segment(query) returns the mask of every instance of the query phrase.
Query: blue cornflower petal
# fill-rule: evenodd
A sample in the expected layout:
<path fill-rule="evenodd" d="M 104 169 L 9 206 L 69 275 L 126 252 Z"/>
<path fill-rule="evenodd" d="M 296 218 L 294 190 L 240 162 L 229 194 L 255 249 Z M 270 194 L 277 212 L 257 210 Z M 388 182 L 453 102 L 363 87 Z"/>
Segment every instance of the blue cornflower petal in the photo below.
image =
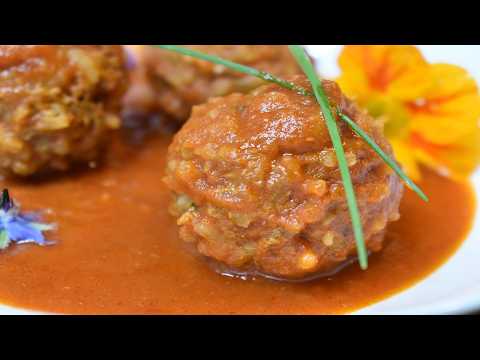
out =
<path fill-rule="evenodd" d="M 34 242 L 41 245 L 45 245 L 45 239 L 42 233 L 37 229 L 31 226 L 30 223 L 19 217 L 13 219 L 7 223 L 5 228 L 8 234 L 10 239 L 15 242 L 19 242 L 23 243 L 28 242 Z"/>
<path fill-rule="evenodd" d="M 47 245 L 51 243 L 44 238 L 43 232 L 53 230 L 55 226 L 48 224 L 44 224 L 40 222 L 40 214 L 32 212 L 26 213 L 21 213 L 19 208 L 11 199 L 8 195 L 8 191 L 4 190 L 2 200 L 2 206 L 0 206 L 0 250 L 5 249 L 12 241 L 18 244 L 25 243 L 35 243 L 39 245 Z"/>
<path fill-rule="evenodd" d="M 20 216 L 24 219 L 29 222 L 36 222 L 40 221 L 41 217 L 39 213 L 37 212 L 27 212 L 22 214 L 18 216 Z"/>

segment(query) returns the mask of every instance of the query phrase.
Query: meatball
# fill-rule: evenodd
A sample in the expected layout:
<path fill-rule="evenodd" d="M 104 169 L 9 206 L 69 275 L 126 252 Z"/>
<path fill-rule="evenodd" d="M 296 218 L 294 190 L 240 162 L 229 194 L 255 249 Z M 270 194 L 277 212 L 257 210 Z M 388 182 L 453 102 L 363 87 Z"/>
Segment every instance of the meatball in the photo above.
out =
<path fill-rule="evenodd" d="M 181 124 L 189 118 L 192 106 L 203 103 L 210 97 L 226 95 L 235 92 L 247 92 L 261 85 L 262 81 L 257 78 L 245 75 L 211 63 L 165 50 L 146 46 L 129 46 L 135 64 L 132 73 L 132 85 L 125 98 L 126 112 L 131 113 L 139 113 L 146 114 L 158 112 L 162 112 Z M 192 45 L 188 48 L 224 58 L 265 71 L 281 77 L 291 76 L 300 72 L 296 62 L 289 52 L 288 46 L 260 45 Z"/>
<path fill-rule="evenodd" d="M 50 170 L 66 170 L 71 162 L 88 162 L 96 159 L 111 130 L 118 128 L 120 123 L 118 115 L 121 105 L 121 100 L 126 89 L 128 78 L 124 64 L 124 54 L 121 46 L 94 45 L 71 46 L 67 45 L 0 45 L 0 172 L 4 174 L 13 174 L 23 176 Z"/>
<path fill-rule="evenodd" d="M 226 97 L 210 99 L 206 104 L 194 107 L 191 118 L 177 134 L 169 148 L 165 181 L 174 194 L 171 212 L 177 219 L 180 236 L 184 241 L 194 244 L 198 252 L 234 274 L 256 274 L 285 279 L 299 279 L 329 274 L 356 257 L 356 247 L 350 217 L 335 153 L 319 106 L 313 97 L 306 97 L 275 85 L 265 85 L 246 95 L 236 93 Z M 399 218 L 399 202 L 403 193 L 403 187 L 398 177 L 362 139 L 355 135 L 345 122 L 337 121 L 357 197 L 367 248 L 372 252 L 381 249 L 387 223 Z M 323 85 L 331 103 L 350 117 L 378 143 L 385 152 L 392 156 L 391 147 L 383 135 L 382 125 L 375 121 L 342 94 L 336 83 L 324 80 Z M 291 80 L 305 88 L 310 88 L 305 76 L 297 76 Z"/>

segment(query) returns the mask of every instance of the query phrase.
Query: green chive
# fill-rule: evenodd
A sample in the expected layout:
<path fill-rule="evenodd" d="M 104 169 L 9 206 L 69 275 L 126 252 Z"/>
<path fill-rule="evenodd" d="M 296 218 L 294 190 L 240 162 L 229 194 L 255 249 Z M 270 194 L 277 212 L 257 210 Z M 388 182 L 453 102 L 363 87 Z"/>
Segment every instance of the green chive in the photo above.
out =
<path fill-rule="evenodd" d="M 176 45 L 151 45 L 155 47 L 171 51 L 217 64 L 222 65 L 233 70 L 252 76 L 256 77 L 268 82 L 274 83 L 280 86 L 296 92 L 305 96 L 311 96 L 312 94 L 304 88 L 300 87 L 293 83 L 276 77 L 268 72 L 260 71 L 256 69 L 227 60 L 221 58 L 216 56 L 207 54 Z"/>
<path fill-rule="evenodd" d="M 290 50 L 309 79 L 311 83 L 314 93 L 323 113 L 326 125 L 330 135 L 337 158 L 346 195 L 348 206 L 350 213 L 357 249 L 360 266 L 364 270 L 368 268 L 368 256 L 365 244 L 360 216 L 353 186 L 340 136 L 336 122 L 330 107 L 329 101 L 325 93 L 315 70 L 310 60 L 301 46 L 297 45 L 289 45 Z"/>
<path fill-rule="evenodd" d="M 428 203 L 428 198 L 425 194 L 403 171 L 397 164 L 394 160 L 389 157 L 374 141 L 371 137 L 367 134 L 352 120 L 346 115 L 340 112 L 338 112 L 339 117 L 349 125 L 357 135 L 361 137 L 384 161 L 384 162 L 394 170 L 400 178 L 404 180 L 407 185 L 415 192 L 417 193 L 419 197 Z"/>

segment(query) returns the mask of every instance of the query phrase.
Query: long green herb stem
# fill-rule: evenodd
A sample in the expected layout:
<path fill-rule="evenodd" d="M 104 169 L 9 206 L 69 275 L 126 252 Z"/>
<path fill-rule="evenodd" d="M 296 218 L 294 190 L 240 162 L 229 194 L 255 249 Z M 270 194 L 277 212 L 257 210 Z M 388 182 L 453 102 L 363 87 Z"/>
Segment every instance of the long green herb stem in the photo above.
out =
<path fill-rule="evenodd" d="M 321 108 L 325 121 L 336 155 L 345 191 L 348 206 L 351 218 L 360 266 L 364 270 L 368 268 L 368 255 L 364 239 L 362 225 L 360 215 L 352 182 L 339 131 L 333 114 L 330 105 L 328 98 L 324 91 L 313 65 L 302 47 L 298 45 L 289 45 L 290 50 L 310 81 L 316 98 Z"/>
<path fill-rule="evenodd" d="M 213 63 L 224 66 L 233 70 L 252 76 L 256 77 L 268 82 L 274 83 L 280 86 L 294 91 L 305 96 L 310 96 L 314 95 L 307 90 L 293 83 L 279 78 L 269 73 L 224 59 L 217 56 L 207 54 L 176 45 L 151 45 L 155 47 L 176 52 L 184 55 L 193 57 Z"/>
<path fill-rule="evenodd" d="M 351 119 L 346 115 L 340 112 L 338 112 L 339 117 L 349 125 L 355 133 L 363 139 L 384 161 L 389 167 L 391 167 L 402 180 L 425 201 L 428 202 L 428 198 L 425 194 L 403 171 L 397 163 L 386 154 L 374 141 L 370 136 L 366 133 Z"/>

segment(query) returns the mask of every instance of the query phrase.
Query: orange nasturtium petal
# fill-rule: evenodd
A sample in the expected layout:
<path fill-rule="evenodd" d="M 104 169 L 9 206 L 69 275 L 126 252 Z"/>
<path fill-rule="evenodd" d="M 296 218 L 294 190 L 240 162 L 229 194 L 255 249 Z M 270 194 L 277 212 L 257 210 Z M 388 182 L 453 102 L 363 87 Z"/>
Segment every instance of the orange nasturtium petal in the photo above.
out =
<path fill-rule="evenodd" d="M 338 80 L 343 91 L 349 96 L 353 98 L 375 118 L 384 123 L 385 133 L 391 142 L 397 159 L 409 176 L 418 181 L 421 176 L 419 164 L 423 164 L 449 176 L 460 179 L 464 178 L 472 173 L 480 162 L 480 95 L 475 80 L 462 67 L 446 64 L 429 64 L 415 46 L 345 46 L 339 58 L 339 64 L 342 72 Z"/>
<path fill-rule="evenodd" d="M 411 133 L 408 146 L 409 146 L 411 154 L 421 163 L 436 170 L 444 175 L 461 180 L 466 178 L 477 168 L 480 163 L 480 131 L 476 131 L 468 134 L 455 143 L 446 145 L 431 143 L 420 135 L 416 133 Z"/>
<path fill-rule="evenodd" d="M 462 68 L 454 65 L 442 64 L 431 65 L 432 87 L 420 98 L 413 102 L 407 104 L 407 108 L 411 115 L 410 129 L 420 134 L 429 142 L 448 145 L 475 132 L 480 131 L 478 125 L 480 117 L 480 95 L 475 80 Z"/>
<path fill-rule="evenodd" d="M 377 45 L 351 45 L 345 46 L 339 58 L 339 63 L 342 73 L 338 81 L 343 90 L 347 95 L 356 98 L 361 104 L 374 94 L 381 94 L 399 100 L 411 100 L 417 98 L 426 88 L 430 87 L 430 81 L 427 70 L 428 64 L 416 47 L 403 45 L 399 46 Z"/>

